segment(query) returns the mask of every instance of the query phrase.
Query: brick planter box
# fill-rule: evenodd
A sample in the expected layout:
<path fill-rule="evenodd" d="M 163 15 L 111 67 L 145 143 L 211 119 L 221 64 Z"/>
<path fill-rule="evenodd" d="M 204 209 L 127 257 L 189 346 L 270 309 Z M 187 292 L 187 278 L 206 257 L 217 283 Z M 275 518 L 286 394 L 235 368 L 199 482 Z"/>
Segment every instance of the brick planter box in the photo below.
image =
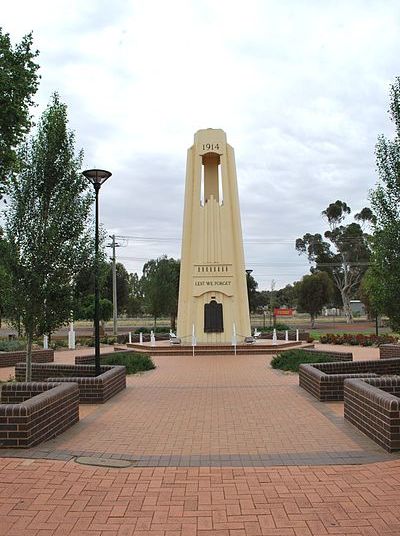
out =
<path fill-rule="evenodd" d="M 25 448 L 34 446 L 58 435 L 74 424 L 79 421 L 79 390 L 76 383 L 52 383 L 48 382 L 38 383 L 30 383 L 16 383 L 4 384 L 1 389 L 0 420 L 0 448 Z"/>
<path fill-rule="evenodd" d="M 400 344 L 384 344 L 379 347 L 380 359 L 387 359 L 400 358 Z"/>
<path fill-rule="evenodd" d="M 79 403 L 95 404 L 104 403 L 119 392 L 126 388 L 126 369 L 122 366 L 101 366 L 101 374 L 95 377 L 95 365 L 42 364 L 36 363 L 32 365 L 32 381 L 38 381 L 61 382 L 73 382 L 78 384 L 79 390 Z M 15 368 L 16 381 L 22 381 L 25 377 L 26 363 L 18 363 Z"/>
<path fill-rule="evenodd" d="M 328 356 L 331 360 L 332 358 L 332 362 L 340 362 L 345 361 L 343 362 L 353 361 L 353 356 L 352 352 L 339 352 L 328 350 L 321 350 L 313 348 L 308 348 L 306 349 L 302 349 L 302 351 L 306 353 L 311 355 L 316 354 L 322 354 Z"/>
<path fill-rule="evenodd" d="M 400 376 L 360 380 L 346 380 L 344 386 L 344 417 L 351 423 L 386 450 L 390 452 L 400 449 Z"/>
<path fill-rule="evenodd" d="M 12 352 L 0 352 L 0 368 L 14 366 L 21 361 L 25 361 L 26 357 L 26 351 L 14 351 Z M 37 363 L 45 363 L 54 362 L 54 350 L 51 349 L 47 350 L 34 350 L 32 353 L 32 362 Z"/>
<path fill-rule="evenodd" d="M 344 380 L 350 378 L 365 378 L 383 375 L 393 375 L 400 374 L 400 359 L 387 359 L 385 360 L 375 360 L 351 362 L 321 363 L 313 364 L 301 364 L 299 368 L 299 385 L 321 401 L 332 401 L 343 400 L 344 392 Z"/>

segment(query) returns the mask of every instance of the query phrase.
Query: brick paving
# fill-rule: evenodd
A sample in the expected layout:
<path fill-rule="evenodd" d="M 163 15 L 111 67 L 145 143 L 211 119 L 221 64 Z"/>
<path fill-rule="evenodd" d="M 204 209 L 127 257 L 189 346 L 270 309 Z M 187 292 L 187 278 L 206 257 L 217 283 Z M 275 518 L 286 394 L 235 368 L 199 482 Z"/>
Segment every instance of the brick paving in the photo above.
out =
<path fill-rule="evenodd" d="M 0 536 L 90 535 L 147 536 L 321 536 L 329 534 L 390 535 L 400 535 L 400 460 L 398 455 L 386 453 L 343 419 L 343 403 L 320 404 L 298 387 L 298 376 L 269 369 L 269 357 L 225 357 L 157 358 L 157 369 L 129 379 L 127 389 L 103 406 L 81 406 L 81 422 L 56 439 L 28 451 L 2 450 L 0 461 Z M 85 455 L 101 458 L 105 464 L 109 458 L 129 460 L 132 466 L 124 469 L 78 465 L 74 458 Z"/>
<path fill-rule="evenodd" d="M 333 535 L 394 536 L 400 534 L 400 461 L 362 466 L 243 468 L 141 468 L 115 469 L 81 466 L 73 462 L 0 459 L 0 534 L 6 536 L 84 535 L 89 536 L 259 536 L 316 536 Z"/>

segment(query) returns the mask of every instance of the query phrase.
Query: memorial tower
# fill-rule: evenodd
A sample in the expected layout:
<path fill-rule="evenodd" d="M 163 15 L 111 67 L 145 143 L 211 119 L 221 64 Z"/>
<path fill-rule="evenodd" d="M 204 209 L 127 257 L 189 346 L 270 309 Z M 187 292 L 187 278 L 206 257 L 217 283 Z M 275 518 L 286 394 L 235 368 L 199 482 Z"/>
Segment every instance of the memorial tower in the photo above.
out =
<path fill-rule="evenodd" d="M 185 343 L 194 331 L 197 341 L 203 343 L 231 343 L 235 330 L 237 342 L 242 341 L 251 334 L 241 225 L 235 162 L 233 148 L 227 144 L 225 131 L 218 129 L 206 129 L 197 131 L 194 137 L 194 145 L 188 150 L 185 193 L 178 311 L 177 334 Z"/>

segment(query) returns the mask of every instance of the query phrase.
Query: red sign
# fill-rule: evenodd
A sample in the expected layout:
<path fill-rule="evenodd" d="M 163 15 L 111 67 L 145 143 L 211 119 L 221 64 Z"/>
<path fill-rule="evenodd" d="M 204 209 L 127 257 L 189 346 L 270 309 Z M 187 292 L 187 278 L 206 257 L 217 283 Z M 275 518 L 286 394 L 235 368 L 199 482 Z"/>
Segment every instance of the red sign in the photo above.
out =
<path fill-rule="evenodd" d="M 274 308 L 274 316 L 292 316 L 293 314 L 293 309 L 291 308 Z"/>

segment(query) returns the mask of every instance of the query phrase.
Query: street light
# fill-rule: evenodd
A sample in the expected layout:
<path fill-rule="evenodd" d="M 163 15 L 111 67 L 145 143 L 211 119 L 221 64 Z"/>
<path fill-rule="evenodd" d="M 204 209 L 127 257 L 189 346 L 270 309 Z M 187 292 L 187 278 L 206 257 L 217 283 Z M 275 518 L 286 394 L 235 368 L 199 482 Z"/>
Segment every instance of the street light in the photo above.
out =
<path fill-rule="evenodd" d="M 100 362 L 100 340 L 99 317 L 99 286 L 98 282 L 99 276 L 99 256 L 98 252 L 99 246 L 99 214 L 98 201 L 99 191 L 102 185 L 112 174 L 111 172 L 99 169 L 91 169 L 81 172 L 93 185 L 95 192 L 95 306 L 94 317 L 95 339 L 95 373 L 97 377 L 101 373 Z"/>

